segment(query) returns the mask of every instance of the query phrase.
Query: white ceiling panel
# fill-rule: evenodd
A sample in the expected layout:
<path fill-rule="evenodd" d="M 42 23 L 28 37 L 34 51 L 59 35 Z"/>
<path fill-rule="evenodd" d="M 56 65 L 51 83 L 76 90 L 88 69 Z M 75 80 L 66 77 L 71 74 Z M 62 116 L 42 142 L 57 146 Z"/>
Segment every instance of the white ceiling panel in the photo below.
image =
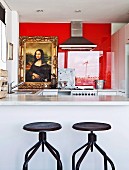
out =
<path fill-rule="evenodd" d="M 66 0 L 4 0 L 11 10 L 14 10 L 18 12 L 20 17 L 20 22 L 70 22 L 74 20 L 79 20 L 85 22 L 89 22 L 110 23 L 128 23 L 129 21 L 129 0 L 68 0 L 66 3 Z M 41 12 L 37 13 L 36 10 L 43 10 L 43 12 Z M 81 12 L 75 12 L 75 10 L 81 10 Z"/>

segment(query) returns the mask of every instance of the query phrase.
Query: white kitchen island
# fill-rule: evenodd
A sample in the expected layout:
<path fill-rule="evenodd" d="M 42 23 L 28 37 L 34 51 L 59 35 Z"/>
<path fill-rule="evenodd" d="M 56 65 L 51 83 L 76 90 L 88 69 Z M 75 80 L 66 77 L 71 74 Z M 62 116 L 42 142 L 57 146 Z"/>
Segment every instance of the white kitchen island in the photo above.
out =
<path fill-rule="evenodd" d="M 22 95 L 10 94 L 6 98 L 0 99 L 0 119 L 1 117 L 0 130 L 1 134 L 0 139 L 0 170 L 21 170 L 23 165 L 24 157 L 25 152 L 38 141 L 38 134 L 35 132 L 27 132 L 22 129 L 23 125 L 28 123 L 40 121 L 54 121 L 59 123 L 62 125 L 62 129 L 58 131 L 48 132 L 47 137 L 48 141 L 60 152 L 61 158 L 63 165 L 63 169 L 71 170 L 72 168 L 71 161 L 72 153 L 86 142 L 87 142 L 87 136 L 88 132 L 77 131 L 72 129 L 72 125 L 77 122 L 86 121 L 104 122 L 111 124 L 112 128 L 111 130 L 99 132 L 96 132 L 98 138 L 97 143 L 101 148 L 105 150 L 114 163 L 117 170 L 129 170 L 129 163 L 128 165 L 129 158 L 129 132 L 128 134 L 129 126 L 129 99 L 121 96 L 96 96 L 92 97 L 76 96 L 46 96 L 26 95 Z M 45 153 L 42 153 L 40 148 L 29 163 L 29 170 L 47 170 L 56 169 L 56 162 L 53 158 L 51 154 L 45 149 Z M 89 152 L 87 156 L 84 160 L 81 166 L 80 170 L 89 170 L 103 169 L 103 162 L 102 157 L 95 148 L 93 153 Z"/>

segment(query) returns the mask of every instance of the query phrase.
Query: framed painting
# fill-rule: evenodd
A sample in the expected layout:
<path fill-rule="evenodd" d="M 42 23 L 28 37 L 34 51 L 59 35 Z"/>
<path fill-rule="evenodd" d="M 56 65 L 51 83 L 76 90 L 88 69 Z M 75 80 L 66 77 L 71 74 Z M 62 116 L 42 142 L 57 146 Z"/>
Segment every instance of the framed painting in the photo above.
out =
<path fill-rule="evenodd" d="M 7 45 L 7 59 L 9 60 L 13 60 L 13 44 L 9 42 Z"/>
<path fill-rule="evenodd" d="M 25 89 L 33 89 L 50 88 L 51 86 L 51 80 L 52 76 L 57 77 L 57 52 L 57 45 L 58 41 L 57 37 L 52 37 L 36 36 L 30 37 L 26 36 L 22 36 L 20 37 L 19 48 L 19 83 L 22 82 L 24 82 L 25 83 L 21 85 L 20 88 Z"/>

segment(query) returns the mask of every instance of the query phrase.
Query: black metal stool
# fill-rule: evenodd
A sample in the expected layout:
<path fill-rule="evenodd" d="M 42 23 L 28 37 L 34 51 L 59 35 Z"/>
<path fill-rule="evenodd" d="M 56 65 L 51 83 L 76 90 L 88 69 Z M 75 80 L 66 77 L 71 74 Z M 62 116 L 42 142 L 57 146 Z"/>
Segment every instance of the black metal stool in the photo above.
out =
<path fill-rule="evenodd" d="M 29 131 L 35 132 L 39 132 L 39 141 L 32 147 L 26 152 L 25 156 L 25 160 L 23 166 L 23 170 L 28 170 L 28 163 L 33 156 L 41 145 L 42 147 L 42 152 L 44 152 L 44 146 L 46 146 L 46 147 L 54 157 L 57 161 L 57 170 L 62 170 L 62 163 L 60 159 L 60 155 L 58 151 L 51 145 L 47 142 L 46 137 L 46 132 L 51 131 L 53 131 L 58 130 L 62 128 L 60 124 L 52 122 L 36 122 L 34 123 L 30 123 L 23 126 L 23 129 Z"/>
<path fill-rule="evenodd" d="M 72 156 L 72 170 L 79 170 L 80 166 L 81 163 L 89 150 L 90 148 L 92 153 L 93 151 L 93 146 L 95 146 L 99 152 L 103 155 L 104 159 L 104 170 L 107 170 L 107 160 L 111 166 L 112 170 L 115 170 L 115 167 L 112 161 L 102 149 L 96 144 L 97 138 L 97 136 L 92 132 L 95 131 L 100 131 L 107 130 L 111 129 L 111 126 L 108 124 L 104 123 L 88 122 L 79 122 L 81 123 L 77 123 L 72 126 L 73 128 L 74 129 L 82 131 L 90 131 L 90 133 L 88 135 L 88 142 L 84 145 L 75 151 Z M 81 149 L 85 148 L 84 152 L 82 154 L 77 162 L 76 164 L 75 162 L 75 157 L 76 153 L 80 151 Z"/>

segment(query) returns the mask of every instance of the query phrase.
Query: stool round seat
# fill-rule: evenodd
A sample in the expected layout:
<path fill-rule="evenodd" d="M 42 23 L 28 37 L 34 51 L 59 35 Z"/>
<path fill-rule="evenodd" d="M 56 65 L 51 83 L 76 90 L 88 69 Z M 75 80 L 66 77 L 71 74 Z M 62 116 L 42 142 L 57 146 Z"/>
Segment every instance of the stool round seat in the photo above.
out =
<path fill-rule="evenodd" d="M 25 153 L 25 157 L 23 166 L 23 170 L 28 170 L 28 164 L 29 162 L 32 158 L 39 148 L 41 145 L 42 152 L 44 152 L 45 146 L 47 150 L 48 148 L 48 150 L 52 155 L 55 159 L 57 163 L 57 170 L 62 170 L 62 164 L 58 150 L 55 149 L 47 140 L 47 132 L 52 131 L 58 130 L 62 128 L 62 127 L 59 123 L 53 122 L 32 122 L 34 123 L 30 123 L 23 126 L 23 129 L 29 131 L 34 132 L 38 132 L 39 134 L 39 138 L 37 143 L 33 146 Z"/>
<path fill-rule="evenodd" d="M 100 131 L 107 130 L 111 129 L 111 126 L 110 125 L 106 123 L 92 122 L 79 122 L 81 123 L 77 123 L 72 126 L 72 128 L 77 130 L 84 131 Z"/>
<path fill-rule="evenodd" d="M 51 122 L 32 122 L 34 123 L 30 123 L 23 126 L 23 129 L 29 131 L 38 132 L 49 131 L 53 131 L 61 129 L 62 127 L 59 123 Z"/>
<path fill-rule="evenodd" d="M 110 124 L 97 122 L 81 122 L 79 123 L 75 123 L 72 127 L 74 128 L 72 129 L 83 131 L 90 131 L 90 133 L 88 135 L 88 142 L 86 143 L 82 146 L 76 150 L 74 152 L 72 155 L 72 170 L 79 170 L 81 164 L 87 154 L 90 149 L 92 153 L 93 152 L 93 148 L 95 147 L 103 157 L 104 159 L 104 170 L 107 170 L 108 168 L 108 164 L 106 163 L 109 163 L 112 169 L 113 170 L 115 170 L 115 168 L 114 164 L 111 159 L 107 156 L 106 152 L 101 148 L 100 147 L 96 142 L 97 140 L 97 135 L 92 131 L 102 131 L 111 129 L 111 128 Z M 81 151 L 83 150 L 82 154 L 81 155 L 77 161 L 76 154 Z"/>

